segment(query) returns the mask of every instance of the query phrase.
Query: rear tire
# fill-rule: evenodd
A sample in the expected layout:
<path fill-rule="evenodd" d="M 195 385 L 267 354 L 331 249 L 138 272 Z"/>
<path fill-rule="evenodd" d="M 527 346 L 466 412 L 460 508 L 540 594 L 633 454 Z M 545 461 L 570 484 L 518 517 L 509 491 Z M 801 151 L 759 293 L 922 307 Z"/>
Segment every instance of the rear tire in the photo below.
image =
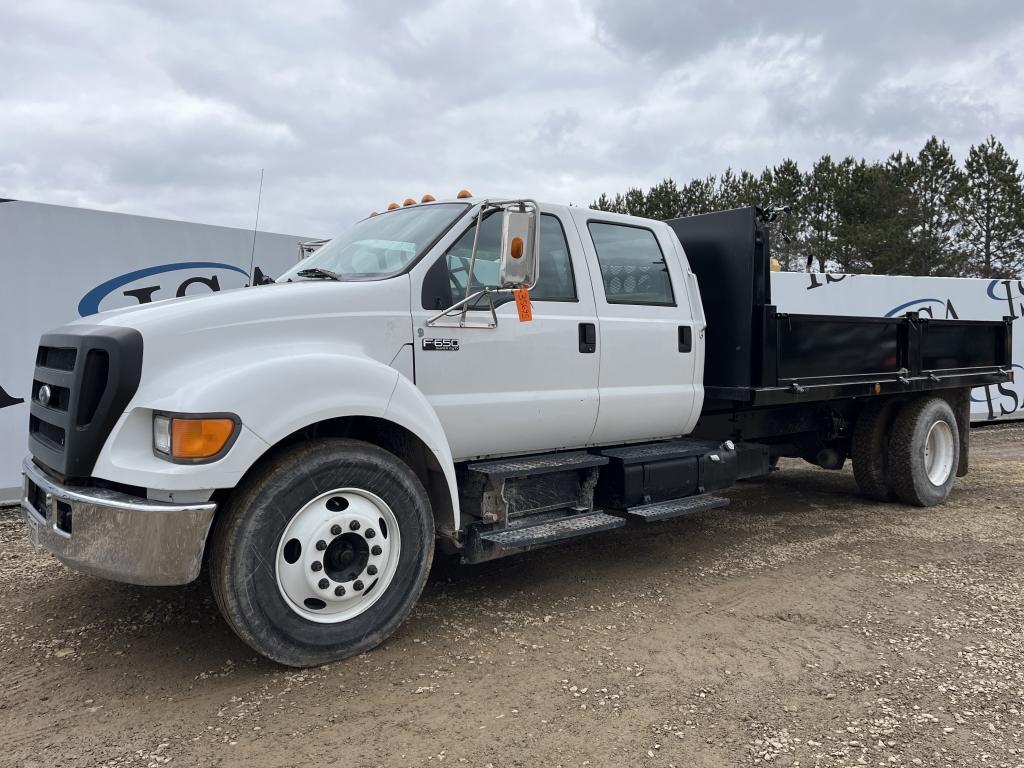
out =
<path fill-rule="evenodd" d="M 889 442 L 887 472 L 888 483 L 900 500 L 907 504 L 926 507 L 940 504 L 946 500 L 954 483 L 959 459 L 960 445 L 956 417 L 951 407 L 945 400 L 935 397 L 923 397 L 906 404 L 898 413 Z"/>
<path fill-rule="evenodd" d="M 851 443 L 851 455 L 855 480 L 863 495 L 878 501 L 891 501 L 896 499 L 896 495 L 889 486 L 887 478 L 888 446 L 891 427 L 895 418 L 899 403 L 894 400 L 870 401 L 861 412 L 856 422 Z"/>
<path fill-rule="evenodd" d="M 308 667 L 335 661 L 372 649 L 392 634 L 412 609 L 426 582 L 434 550 L 434 527 L 429 498 L 418 478 L 402 460 L 372 444 L 347 439 L 321 439 L 290 448 L 269 459 L 235 490 L 217 522 L 212 541 L 210 576 L 214 596 L 225 620 L 245 643 L 267 658 L 289 666 Z"/>

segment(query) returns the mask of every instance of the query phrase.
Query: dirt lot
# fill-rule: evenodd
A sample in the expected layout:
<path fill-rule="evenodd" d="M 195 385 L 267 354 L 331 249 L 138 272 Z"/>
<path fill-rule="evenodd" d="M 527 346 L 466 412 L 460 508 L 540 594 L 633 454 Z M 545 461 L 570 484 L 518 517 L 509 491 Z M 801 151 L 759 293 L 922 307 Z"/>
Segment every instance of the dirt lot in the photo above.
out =
<path fill-rule="evenodd" d="M 767 481 L 743 484 L 726 511 L 622 532 L 473 568 L 439 564 L 413 617 L 385 647 L 353 660 L 303 672 L 284 669 L 254 657 L 220 621 L 206 583 L 180 589 L 142 589 L 80 577 L 30 549 L 11 509 L 0 515 L 0 764 L 34 766 L 282 765 L 713 766 L 751 765 L 1024 766 L 1024 426 L 975 431 L 972 470 L 945 507 L 925 511 L 855 499 L 851 472 L 829 473 L 792 460 Z"/>

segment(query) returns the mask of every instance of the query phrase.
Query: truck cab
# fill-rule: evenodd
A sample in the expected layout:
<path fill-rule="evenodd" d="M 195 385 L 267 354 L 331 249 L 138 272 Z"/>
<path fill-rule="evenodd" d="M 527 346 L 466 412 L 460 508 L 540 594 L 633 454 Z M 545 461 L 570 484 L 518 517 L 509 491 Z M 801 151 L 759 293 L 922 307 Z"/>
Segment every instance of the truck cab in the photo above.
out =
<path fill-rule="evenodd" d="M 858 480 L 876 496 L 897 493 L 909 503 L 940 503 L 967 462 L 963 401 L 969 387 L 1007 378 L 1009 324 L 971 331 L 992 350 L 958 371 L 955 356 L 944 355 L 946 386 L 934 370 L 832 371 L 790 382 L 784 349 L 806 349 L 807 339 L 788 336 L 761 292 L 731 291 L 749 302 L 734 310 L 747 339 L 721 354 L 763 355 L 751 339 L 774 339 L 776 361 L 739 387 L 715 380 L 713 403 L 705 403 L 705 371 L 715 369 L 699 282 L 678 234 L 692 227 L 525 199 L 479 198 L 463 193 L 449 200 L 409 201 L 372 214 L 298 263 L 273 284 L 116 310 L 74 322 L 41 338 L 33 385 L 23 513 L 32 540 L 71 567 L 104 578 L 149 585 L 186 584 L 206 565 L 221 613 L 243 641 L 272 659 L 296 666 L 319 664 L 366 650 L 385 639 L 410 611 L 426 581 L 435 546 L 471 564 L 574 537 L 726 506 L 714 493 L 745 477 L 764 475 L 779 455 L 800 455 L 824 465 L 839 463 L 874 440 Z M 710 276 L 731 260 L 768 262 L 766 235 L 751 212 L 733 241 L 754 243 L 750 255 L 709 252 L 705 240 L 693 244 Z M 905 461 L 882 462 L 895 429 L 923 463 L 917 475 L 900 474 Z M 908 331 L 896 321 L 894 354 L 922 349 L 923 330 Z M 916 422 L 896 423 L 912 402 Z M 943 396 L 921 399 L 928 388 L 943 389 Z M 859 439 L 856 424 L 871 426 Z"/>

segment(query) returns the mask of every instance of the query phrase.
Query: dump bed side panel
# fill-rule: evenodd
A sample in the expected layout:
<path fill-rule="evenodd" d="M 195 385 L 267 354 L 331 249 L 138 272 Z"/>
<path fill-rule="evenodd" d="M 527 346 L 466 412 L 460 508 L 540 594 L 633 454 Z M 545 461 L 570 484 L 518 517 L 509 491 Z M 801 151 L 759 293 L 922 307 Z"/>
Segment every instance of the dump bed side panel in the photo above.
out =
<path fill-rule="evenodd" d="M 881 394 L 898 394 L 1000 383 L 1009 379 L 1010 355 L 1010 322 L 935 320 L 915 313 L 889 318 L 778 314 L 771 302 L 769 236 L 756 208 L 751 207 L 671 220 L 667 222 L 679 238 L 698 281 L 708 322 L 705 367 L 705 410 L 717 400 L 757 406 Z"/>

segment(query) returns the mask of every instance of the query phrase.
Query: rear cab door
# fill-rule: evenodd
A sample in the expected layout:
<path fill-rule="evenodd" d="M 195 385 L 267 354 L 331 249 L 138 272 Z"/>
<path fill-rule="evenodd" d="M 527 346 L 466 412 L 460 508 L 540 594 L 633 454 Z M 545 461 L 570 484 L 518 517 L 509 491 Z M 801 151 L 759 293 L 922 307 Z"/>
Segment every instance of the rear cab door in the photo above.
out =
<path fill-rule="evenodd" d="M 638 441 L 688 434 L 695 426 L 703 401 L 703 319 L 695 284 L 678 240 L 667 225 L 659 222 L 573 207 L 572 214 L 584 250 L 592 280 L 598 323 L 600 409 L 591 442 L 598 444 Z"/>

